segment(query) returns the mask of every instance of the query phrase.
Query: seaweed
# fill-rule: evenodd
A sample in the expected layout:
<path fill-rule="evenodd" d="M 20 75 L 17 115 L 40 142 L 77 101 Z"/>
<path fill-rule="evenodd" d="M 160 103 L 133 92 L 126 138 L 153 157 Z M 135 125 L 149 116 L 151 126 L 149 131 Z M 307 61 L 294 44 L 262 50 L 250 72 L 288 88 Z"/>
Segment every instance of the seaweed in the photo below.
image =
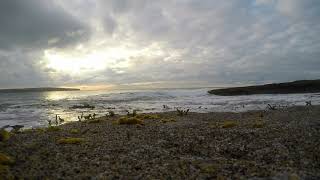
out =
<path fill-rule="evenodd" d="M 146 119 L 160 119 L 160 116 L 156 114 L 140 114 L 136 115 L 137 118 L 145 120 Z"/>
<path fill-rule="evenodd" d="M 67 138 L 62 138 L 57 141 L 58 144 L 80 144 L 86 141 L 85 140 L 84 138 L 73 138 L 69 137 Z"/>
<path fill-rule="evenodd" d="M 161 122 L 164 123 L 172 122 L 176 122 L 176 120 L 174 119 L 162 119 Z"/>
<path fill-rule="evenodd" d="M 90 124 L 93 123 L 99 123 L 103 121 L 100 119 L 92 119 L 87 121 L 86 122 Z"/>
<path fill-rule="evenodd" d="M 130 125 L 141 124 L 141 125 L 145 123 L 142 122 L 144 121 L 136 117 L 120 117 L 122 118 L 118 119 L 117 124 L 123 125 L 124 124 Z"/>
<path fill-rule="evenodd" d="M 54 132 L 62 130 L 58 127 L 56 126 L 50 126 L 45 130 L 48 132 Z"/>
<path fill-rule="evenodd" d="M 230 128 L 234 127 L 238 125 L 236 121 L 224 121 L 221 127 L 224 128 Z"/>
<path fill-rule="evenodd" d="M 9 171 L 9 167 L 6 165 L 4 165 L 0 164 L 0 175 L 8 172 Z"/>
<path fill-rule="evenodd" d="M 79 134 L 79 130 L 77 129 L 71 129 L 70 132 L 72 134 Z"/>
<path fill-rule="evenodd" d="M 263 128 L 265 125 L 265 123 L 261 121 L 255 121 L 253 125 L 251 126 L 254 128 Z"/>
<path fill-rule="evenodd" d="M 11 157 L 5 154 L 1 153 L 0 154 L 0 164 L 3 165 L 13 165 L 15 162 L 15 160 Z"/>
<path fill-rule="evenodd" d="M 7 141 L 10 137 L 10 132 L 9 132 L 4 129 L 0 129 L 0 142 Z"/>

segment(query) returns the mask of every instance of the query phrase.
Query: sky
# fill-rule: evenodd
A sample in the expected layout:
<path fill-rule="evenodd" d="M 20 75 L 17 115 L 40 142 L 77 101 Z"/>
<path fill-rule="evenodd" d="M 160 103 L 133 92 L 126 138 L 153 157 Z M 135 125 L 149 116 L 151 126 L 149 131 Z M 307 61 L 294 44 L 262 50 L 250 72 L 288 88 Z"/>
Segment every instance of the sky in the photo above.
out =
<path fill-rule="evenodd" d="M 185 87 L 239 85 L 291 81 L 301 79 L 320 79 L 320 0 L 163 0 L 159 1 L 151 0 L 8 0 L 1 0 L 0 5 L 0 88 L 45 87 L 80 87 L 84 89 L 107 88 L 146 87 Z"/>

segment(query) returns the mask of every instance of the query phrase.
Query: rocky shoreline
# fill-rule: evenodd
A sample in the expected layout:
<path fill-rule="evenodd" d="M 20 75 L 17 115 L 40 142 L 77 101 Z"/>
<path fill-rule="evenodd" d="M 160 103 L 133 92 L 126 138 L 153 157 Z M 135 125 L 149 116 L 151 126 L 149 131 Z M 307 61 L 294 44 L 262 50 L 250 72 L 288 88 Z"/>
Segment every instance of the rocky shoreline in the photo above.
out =
<path fill-rule="evenodd" d="M 134 117 L 117 116 L 111 117 L 102 117 L 92 120 L 70 123 L 55 127 L 33 129 L 11 134 L 9 138 L 0 142 L 0 179 L 22 178 L 37 179 L 184 179 L 286 179 L 294 180 L 299 179 L 320 179 L 320 106 L 306 106 L 304 107 L 293 107 L 264 111 L 252 111 L 240 113 L 194 113 L 190 112 L 186 115 L 179 115 L 175 112 L 151 114 L 139 114 Z"/>
<path fill-rule="evenodd" d="M 243 95 L 264 94 L 284 94 L 305 93 L 319 93 L 320 91 L 320 80 L 302 80 L 298 81 L 293 82 L 268 84 L 255 86 L 235 87 L 229 88 L 215 89 L 208 92 L 208 93 L 216 95 L 225 96 L 234 96 Z"/>

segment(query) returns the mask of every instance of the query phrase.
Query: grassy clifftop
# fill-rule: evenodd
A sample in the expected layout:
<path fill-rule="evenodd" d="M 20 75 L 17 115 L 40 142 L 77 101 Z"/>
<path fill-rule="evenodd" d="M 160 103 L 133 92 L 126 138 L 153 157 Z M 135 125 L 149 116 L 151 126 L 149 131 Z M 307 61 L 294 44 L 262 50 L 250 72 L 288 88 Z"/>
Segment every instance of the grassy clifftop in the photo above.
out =
<path fill-rule="evenodd" d="M 301 93 L 315 93 L 320 92 L 320 79 L 318 80 L 303 80 L 291 82 L 274 84 L 270 84 L 255 86 L 238 87 L 219 89 L 209 91 L 210 94 L 212 94 L 224 96 L 247 95 L 258 94 L 280 94 Z"/>

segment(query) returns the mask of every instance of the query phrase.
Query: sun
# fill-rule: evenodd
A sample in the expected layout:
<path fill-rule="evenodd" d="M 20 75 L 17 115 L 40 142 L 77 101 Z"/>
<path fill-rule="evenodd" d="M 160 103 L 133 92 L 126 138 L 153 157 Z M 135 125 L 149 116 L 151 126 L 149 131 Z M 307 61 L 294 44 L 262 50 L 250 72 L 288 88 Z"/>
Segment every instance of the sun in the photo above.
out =
<path fill-rule="evenodd" d="M 104 69 L 109 68 L 129 68 L 129 62 L 130 57 L 137 56 L 141 50 L 129 49 L 122 47 L 112 47 L 114 48 L 101 49 L 93 50 L 89 48 L 85 51 L 80 50 L 66 51 L 58 51 L 50 49 L 44 51 L 44 61 L 47 68 L 53 69 L 57 72 L 61 72 L 73 75 L 77 75 L 104 70 Z"/>
<path fill-rule="evenodd" d="M 74 55 L 76 54 L 67 54 L 54 52 L 50 51 L 46 51 L 45 54 L 46 64 L 47 68 L 50 68 L 55 70 L 55 71 L 68 73 L 69 74 L 81 74 L 86 72 L 90 72 L 97 71 L 105 69 L 108 63 L 103 54 L 96 53 L 84 54 Z"/>

